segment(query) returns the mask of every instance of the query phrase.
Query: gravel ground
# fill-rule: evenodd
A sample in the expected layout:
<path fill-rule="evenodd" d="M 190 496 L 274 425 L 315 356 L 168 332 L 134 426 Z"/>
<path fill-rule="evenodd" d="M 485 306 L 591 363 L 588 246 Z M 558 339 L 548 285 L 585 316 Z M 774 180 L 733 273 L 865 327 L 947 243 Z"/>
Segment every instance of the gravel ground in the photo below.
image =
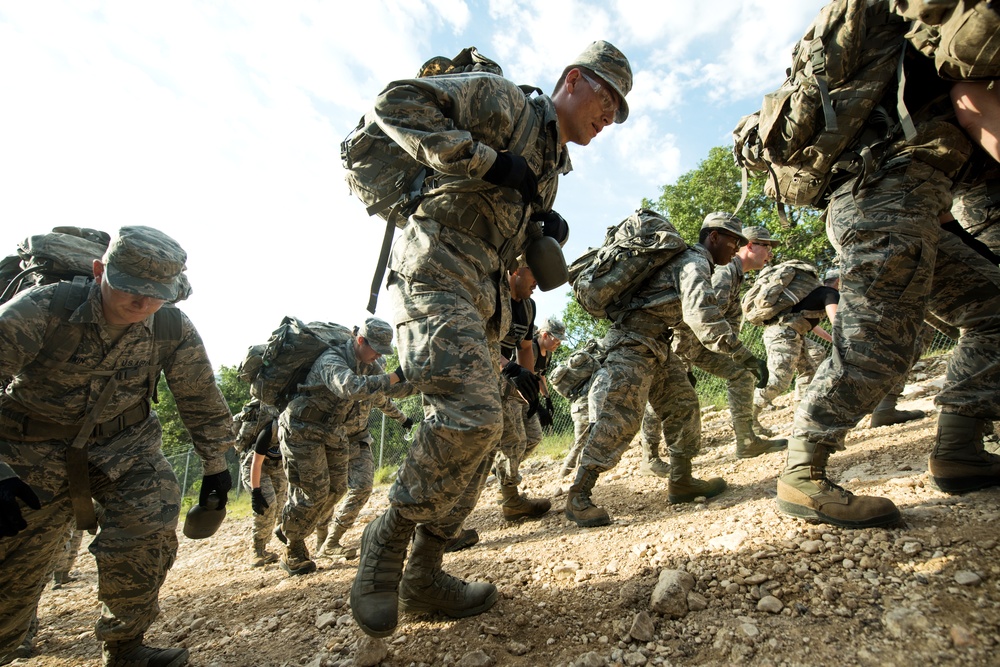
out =
<path fill-rule="evenodd" d="M 871 429 L 864 422 L 848 437 L 848 450 L 831 457 L 832 476 L 854 491 L 891 497 L 903 511 L 904 523 L 887 529 L 845 530 L 784 517 L 774 510 L 775 479 L 784 461 L 782 453 L 751 460 L 736 460 L 725 411 L 704 410 L 704 449 L 695 462 L 695 475 L 725 477 L 731 489 L 707 504 L 668 505 L 665 480 L 637 475 L 638 447 L 632 447 L 616 470 L 601 476 L 593 498 L 615 517 L 612 526 L 579 530 L 561 514 L 569 481 L 557 478 L 560 461 L 532 458 L 525 467 L 523 491 L 553 497 L 553 511 L 540 520 L 507 525 L 494 502 L 496 486 L 492 480 L 467 524 L 478 529 L 483 540 L 473 548 L 446 556 L 446 569 L 455 575 L 492 580 L 502 592 L 498 604 L 484 615 L 458 621 L 432 616 L 405 616 L 396 634 L 384 641 L 367 640 L 351 621 L 348 596 L 356 562 L 321 560 L 316 574 L 289 579 L 279 567 L 249 568 L 250 518 L 228 521 L 214 538 L 202 541 L 181 540 L 179 556 L 161 594 L 162 615 L 147 635 L 150 644 L 188 646 L 192 665 L 304 666 L 395 665 L 595 667 L 605 665 L 996 665 L 1000 633 L 999 493 L 992 489 L 954 498 L 939 491 L 927 475 L 927 458 L 934 436 L 933 395 L 941 385 L 941 362 L 921 362 L 899 407 L 930 409 L 931 416 L 909 424 Z M 15 665 L 100 665 L 99 650 L 91 631 L 99 612 L 94 561 L 85 551 L 77 561 L 76 581 L 42 596 L 37 656 Z M 790 394 L 761 416 L 765 424 L 787 433 L 793 415 Z M 386 507 L 386 488 L 379 488 L 345 543 L 357 545 L 362 527 Z"/>

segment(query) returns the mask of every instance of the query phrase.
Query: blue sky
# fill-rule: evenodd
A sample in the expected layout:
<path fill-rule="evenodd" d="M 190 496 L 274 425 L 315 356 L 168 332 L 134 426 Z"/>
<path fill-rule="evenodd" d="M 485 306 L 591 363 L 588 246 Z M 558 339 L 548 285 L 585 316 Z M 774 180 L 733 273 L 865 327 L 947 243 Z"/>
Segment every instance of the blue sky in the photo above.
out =
<path fill-rule="evenodd" d="M 793 46 L 824 2 L 817 0 L 738 0 L 589 2 L 568 0 L 303 2 L 73 2 L 0 0 L 0 178 L 0 253 L 9 254 L 24 237 L 66 224 L 113 230 L 125 224 L 147 224 L 164 230 L 185 246 L 194 295 L 182 306 L 200 329 L 214 364 L 238 364 L 247 346 L 264 340 L 284 315 L 351 324 L 361 323 L 382 232 L 381 219 L 369 219 L 344 184 L 338 146 L 387 82 L 412 76 L 431 55 L 453 55 L 471 44 L 500 63 L 509 78 L 550 91 L 563 66 L 595 39 L 608 39 L 628 55 L 635 74 L 628 122 L 608 128 L 588 147 L 570 146 L 575 170 L 562 180 L 555 208 L 571 223 L 568 262 L 603 239 L 605 230 L 703 159 L 712 146 L 728 144 L 737 120 L 758 108 L 764 93 L 780 84 Z M 567 287 L 536 295 L 539 317 L 563 312 Z M 391 321 L 385 302 L 376 314 Z"/>

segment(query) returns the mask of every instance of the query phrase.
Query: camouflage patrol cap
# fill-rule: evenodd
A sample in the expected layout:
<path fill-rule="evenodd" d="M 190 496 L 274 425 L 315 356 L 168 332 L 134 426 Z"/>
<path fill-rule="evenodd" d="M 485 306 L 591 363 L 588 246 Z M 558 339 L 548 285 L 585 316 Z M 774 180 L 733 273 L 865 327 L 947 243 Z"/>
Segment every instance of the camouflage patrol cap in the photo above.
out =
<path fill-rule="evenodd" d="M 121 228 L 111 241 L 102 259 L 105 269 L 104 278 L 111 288 L 124 292 L 169 301 L 175 301 L 181 293 L 181 286 L 187 283 L 182 277 L 186 260 L 186 253 L 175 240 L 155 228 L 143 226 L 127 226 Z"/>
<path fill-rule="evenodd" d="M 707 215 L 704 220 L 701 229 L 713 228 L 723 230 L 737 237 L 745 243 L 748 239 L 744 234 L 742 222 L 739 218 L 732 214 L 724 212 L 712 212 Z"/>
<path fill-rule="evenodd" d="M 763 226 L 746 226 L 742 228 L 743 235 L 749 242 L 758 243 L 766 243 L 772 246 L 782 245 L 782 241 L 772 237 L 768 229 Z"/>
<path fill-rule="evenodd" d="M 590 44 L 570 65 L 565 68 L 564 73 L 574 67 L 583 66 L 595 73 L 617 93 L 620 103 L 615 119 L 615 123 L 623 123 L 629 115 L 629 108 L 625 98 L 632 87 L 633 81 L 632 71 L 628 59 L 618 48 L 604 40 L 599 40 Z"/>
<path fill-rule="evenodd" d="M 393 352 L 392 344 L 393 332 L 391 325 L 385 321 L 381 319 L 373 317 L 368 317 L 364 324 L 359 330 L 358 335 L 364 337 L 371 348 L 376 352 L 382 355 L 391 355 Z"/>
<path fill-rule="evenodd" d="M 565 325 L 559 320 L 555 318 L 546 318 L 538 328 L 539 333 L 548 333 L 555 338 L 562 340 L 565 337 L 566 331 Z"/>

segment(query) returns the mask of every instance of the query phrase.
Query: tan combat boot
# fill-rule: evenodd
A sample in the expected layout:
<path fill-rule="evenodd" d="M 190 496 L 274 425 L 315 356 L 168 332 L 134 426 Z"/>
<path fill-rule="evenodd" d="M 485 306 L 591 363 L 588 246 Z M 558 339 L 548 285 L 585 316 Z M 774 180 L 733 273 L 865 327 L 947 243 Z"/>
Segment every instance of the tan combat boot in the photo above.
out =
<path fill-rule="evenodd" d="M 668 463 L 662 460 L 659 456 L 659 444 L 655 443 L 647 442 L 645 438 L 641 436 L 640 440 L 642 448 L 642 461 L 639 468 L 639 474 L 645 476 L 667 477 L 669 475 L 670 467 Z"/>
<path fill-rule="evenodd" d="M 143 636 L 141 635 L 130 640 L 120 641 L 107 641 L 103 643 L 103 666 L 108 667 L 179 667 L 187 664 L 189 655 L 187 649 L 179 648 L 158 649 L 142 645 Z"/>
<path fill-rule="evenodd" d="M 921 410 L 898 410 L 896 406 L 899 396 L 894 394 L 887 394 L 871 414 L 870 427 L 878 427 L 903 423 L 925 417 L 926 413 Z"/>
<path fill-rule="evenodd" d="M 788 444 L 786 439 L 767 440 L 759 437 L 752 431 L 751 422 L 741 420 L 733 424 L 736 437 L 736 454 L 738 458 L 752 458 L 767 453 L 771 453 L 786 450 Z"/>
<path fill-rule="evenodd" d="M 346 532 L 347 528 L 334 522 L 334 529 L 325 540 L 316 555 L 319 557 L 340 558 L 351 560 L 357 556 L 357 550 L 352 547 L 345 547 L 340 544 L 340 540 Z"/>
<path fill-rule="evenodd" d="M 361 629 L 370 636 L 378 638 L 390 635 L 398 624 L 398 589 L 406 553 L 406 548 L 415 527 L 415 523 L 403 517 L 395 507 L 390 507 L 384 514 L 367 525 L 362 534 L 358 569 L 351 589 L 350 604 L 353 617 Z"/>
<path fill-rule="evenodd" d="M 791 438 L 789 442 L 786 466 L 777 483 L 777 504 L 780 512 L 804 519 L 818 521 L 848 528 L 861 528 L 888 525 L 899 521 L 900 516 L 898 509 L 889 499 L 870 496 L 857 496 L 830 481 L 826 476 L 826 467 L 830 452 L 828 448 L 801 438 Z"/>
<path fill-rule="evenodd" d="M 483 582 L 465 582 L 444 572 L 441 568 L 444 551 L 449 541 L 432 534 L 421 525 L 415 532 L 412 551 L 399 586 L 399 608 L 406 612 L 441 612 L 453 618 L 464 618 L 482 613 L 490 609 L 498 599 L 498 592 L 494 584 Z"/>
<path fill-rule="evenodd" d="M 946 412 L 941 412 L 938 419 L 938 430 L 935 445 L 929 460 L 929 470 L 936 484 L 947 493 L 960 494 L 1000 484 L 1000 456 L 986 451 L 983 442 L 984 420 Z"/>
<path fill-rule="evenodd" d="M 510 522 L 528 518 L 538 518 L 547 513 L 551 507 L 551 502 L 547 499 L 532 500 L 520 494 L 517 486 L 501 486 L 503 519 Z"/>
<path fill-rule="evenodd" d="M 607 511 L 593 504 L 591 500 L 591 492 L 600 474 L 595 471 L 579 467 L 575 482 L 570 488 L 567 498 L 565 512 L 566 517 L 574 522 L 580 527 L 596 527 L 611 524 L 611 518 Z"/>
<path fill-rule="evenodd" d="M 251 563 L 253 567 L 262 567 L 267 564 L 277 562 L 279 557 L 274 553 L 266 550 L 267 539 L 255 538 L 253 542 L 253 553 L 251 557 Z"/>
<path fill-rule="evenodd" d="M 479 542 L 480 538 L 478 532 L 474 529 L 463 529 L 457 536 L 449 540 L 445 548 L 445 552 L 456 552 L 473 546 Z"/>
<path fill-rule="evenodd" d="M 774 431 L 762 425 L 759 420 L 759 415 L 764 406 L 763 403 L 758 403 L 757 394 L 759 390 L 755 390 L 755 396 L 752 408 L 752 430 L 756 433 L 766 438 L 770 438 L 776 435 Z"/>
<path fill-rule="evenodd" d="M 671 470 L 668 485 L 668 501 L 674 504 L 691 502 L 700 497 L 709 498 L 719 495 L 728 487 L 724 479 L 716 477 L 706 480 L 698 480 L 691 475 L 692 465 L 690 459 L 677 456 L 670 456 L 670 463 Z"/>
<path fill-rule="evenodd" d="M 321 555 L 322 548 L 328 538 L 329 528 L 329 522 L 319 525 L 315 528 L 315 534 L 316 538 L 314 552 L 317 556 Z"/>
<path fill-rule="evenodd" d="M 281 558 L 280 565 L 288 574 L 293 576 L 302 575 L 314 572 L 316 568 L 315 562 L 311 560 L 304 540 L 300 538 L 294 539 L 289 538 L 284 554 Z"/>

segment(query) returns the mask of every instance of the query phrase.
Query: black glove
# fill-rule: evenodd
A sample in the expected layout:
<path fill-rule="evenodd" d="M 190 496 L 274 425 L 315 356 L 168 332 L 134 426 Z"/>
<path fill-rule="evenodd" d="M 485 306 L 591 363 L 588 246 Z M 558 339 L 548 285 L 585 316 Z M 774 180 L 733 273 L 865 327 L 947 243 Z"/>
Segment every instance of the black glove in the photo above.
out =
<path fill-rule="evenodd" d="M 546 404 L 540 403 L 538 407 L 537 412 L 539 418 L 539 422 L 542 427 L 550 427 L 553 423 L 551 411 Z M 549 406 L 551 403 L 549 400 Z"/>
<path fill-rule="evenodd" d="M 401 383 L 406 381 L 406 379 L 403 371 L 400 365 L 394 372 L 394 374 L 398 376 L 398 381 Z"/>
<path fill-rule="evenodd" d="M 551 237 L 557 241 L 561 247 L 564 247 L 569 237 L 570 228 L 566 220 L 558 213 L 554 211 L 537 211 L 532 214 L 531 219 L 533 221 L 542 223 L 542 231 L 544 236 Z"/>
<path fill-rule="evenodd" d="M 260 487 L 256 488 L 253 488 L 251 494 L 251 506 L 254 513 L 261 516 L 265 514 L 265 510 L 269 507 L 269 505 L 264 496 Z"/>
<path fill-rule="evenodd" d="M 538 378 L 527 369 L 522 367 L 514 361 L 509 361 L 501 372 L 514 386 L 523 398 L 532 408 L 529 412 L 528 417 L 532 416 L 537 408 L 539 392 L 539 387 Z"/>
<path fill-rule="evenodd" d="M 217 509 L 223 509 L 227 502 L 227 493 L 232 487 L 232 481 L 228 469 L 221 472 L 203 477 L 199 499 L 199 505 L 203 507 L 207 508 L 209 495 L 214 492 L 219 496 L 220 503 Z"/>
<path fill-rule="evenodd" d="M 765 359 L 759 359 L 751 355 L 741 362 L 741 365 L 754 375 L 758 380 L 754 387 L 761 389 L 767 386 L 769 376 L 769 372 L 767 367 L 767 363 Z"/>
<path fill-rule="evenodd" d="M 697 376 L 691 371 L 687 371 L 687 378 L 692 388 L 695 388 L 697 385 Z"/>
<path fill-rule="evenodd" d="M 549 396 L 544 396 L 544 403 L 545 407 L 550 414 L 554 414 L 554 409 L 551 397 Z"/>
<path fill-rule="evenodd" d="M 23 517 L 17 501 L 19 499 L 29 507 L 35 510 L 41 510 L 41 504 L 35 492 L 21 478 L 13 477 L 0 482 L 0 537 L 11 537 L 27 527 L 27 523 Z"/>
<path fill-rule="evenodd" d="M 408 431 L 412 429 L 414 425 L 414 421 L 410 417 L 406 417 L 406 419 L 402 422 L 401 426 L 403 430 Z"/>
<path fill-rule="evenodd" d="M 490 183 L 504 187 L 511 187 L 519 191 L 525 203 L 532 203 L 538 198 L 537 178 L 522 156 L 507 152 L 498 152 L 495 162 L 484 175 L 483 179 Z"/>

